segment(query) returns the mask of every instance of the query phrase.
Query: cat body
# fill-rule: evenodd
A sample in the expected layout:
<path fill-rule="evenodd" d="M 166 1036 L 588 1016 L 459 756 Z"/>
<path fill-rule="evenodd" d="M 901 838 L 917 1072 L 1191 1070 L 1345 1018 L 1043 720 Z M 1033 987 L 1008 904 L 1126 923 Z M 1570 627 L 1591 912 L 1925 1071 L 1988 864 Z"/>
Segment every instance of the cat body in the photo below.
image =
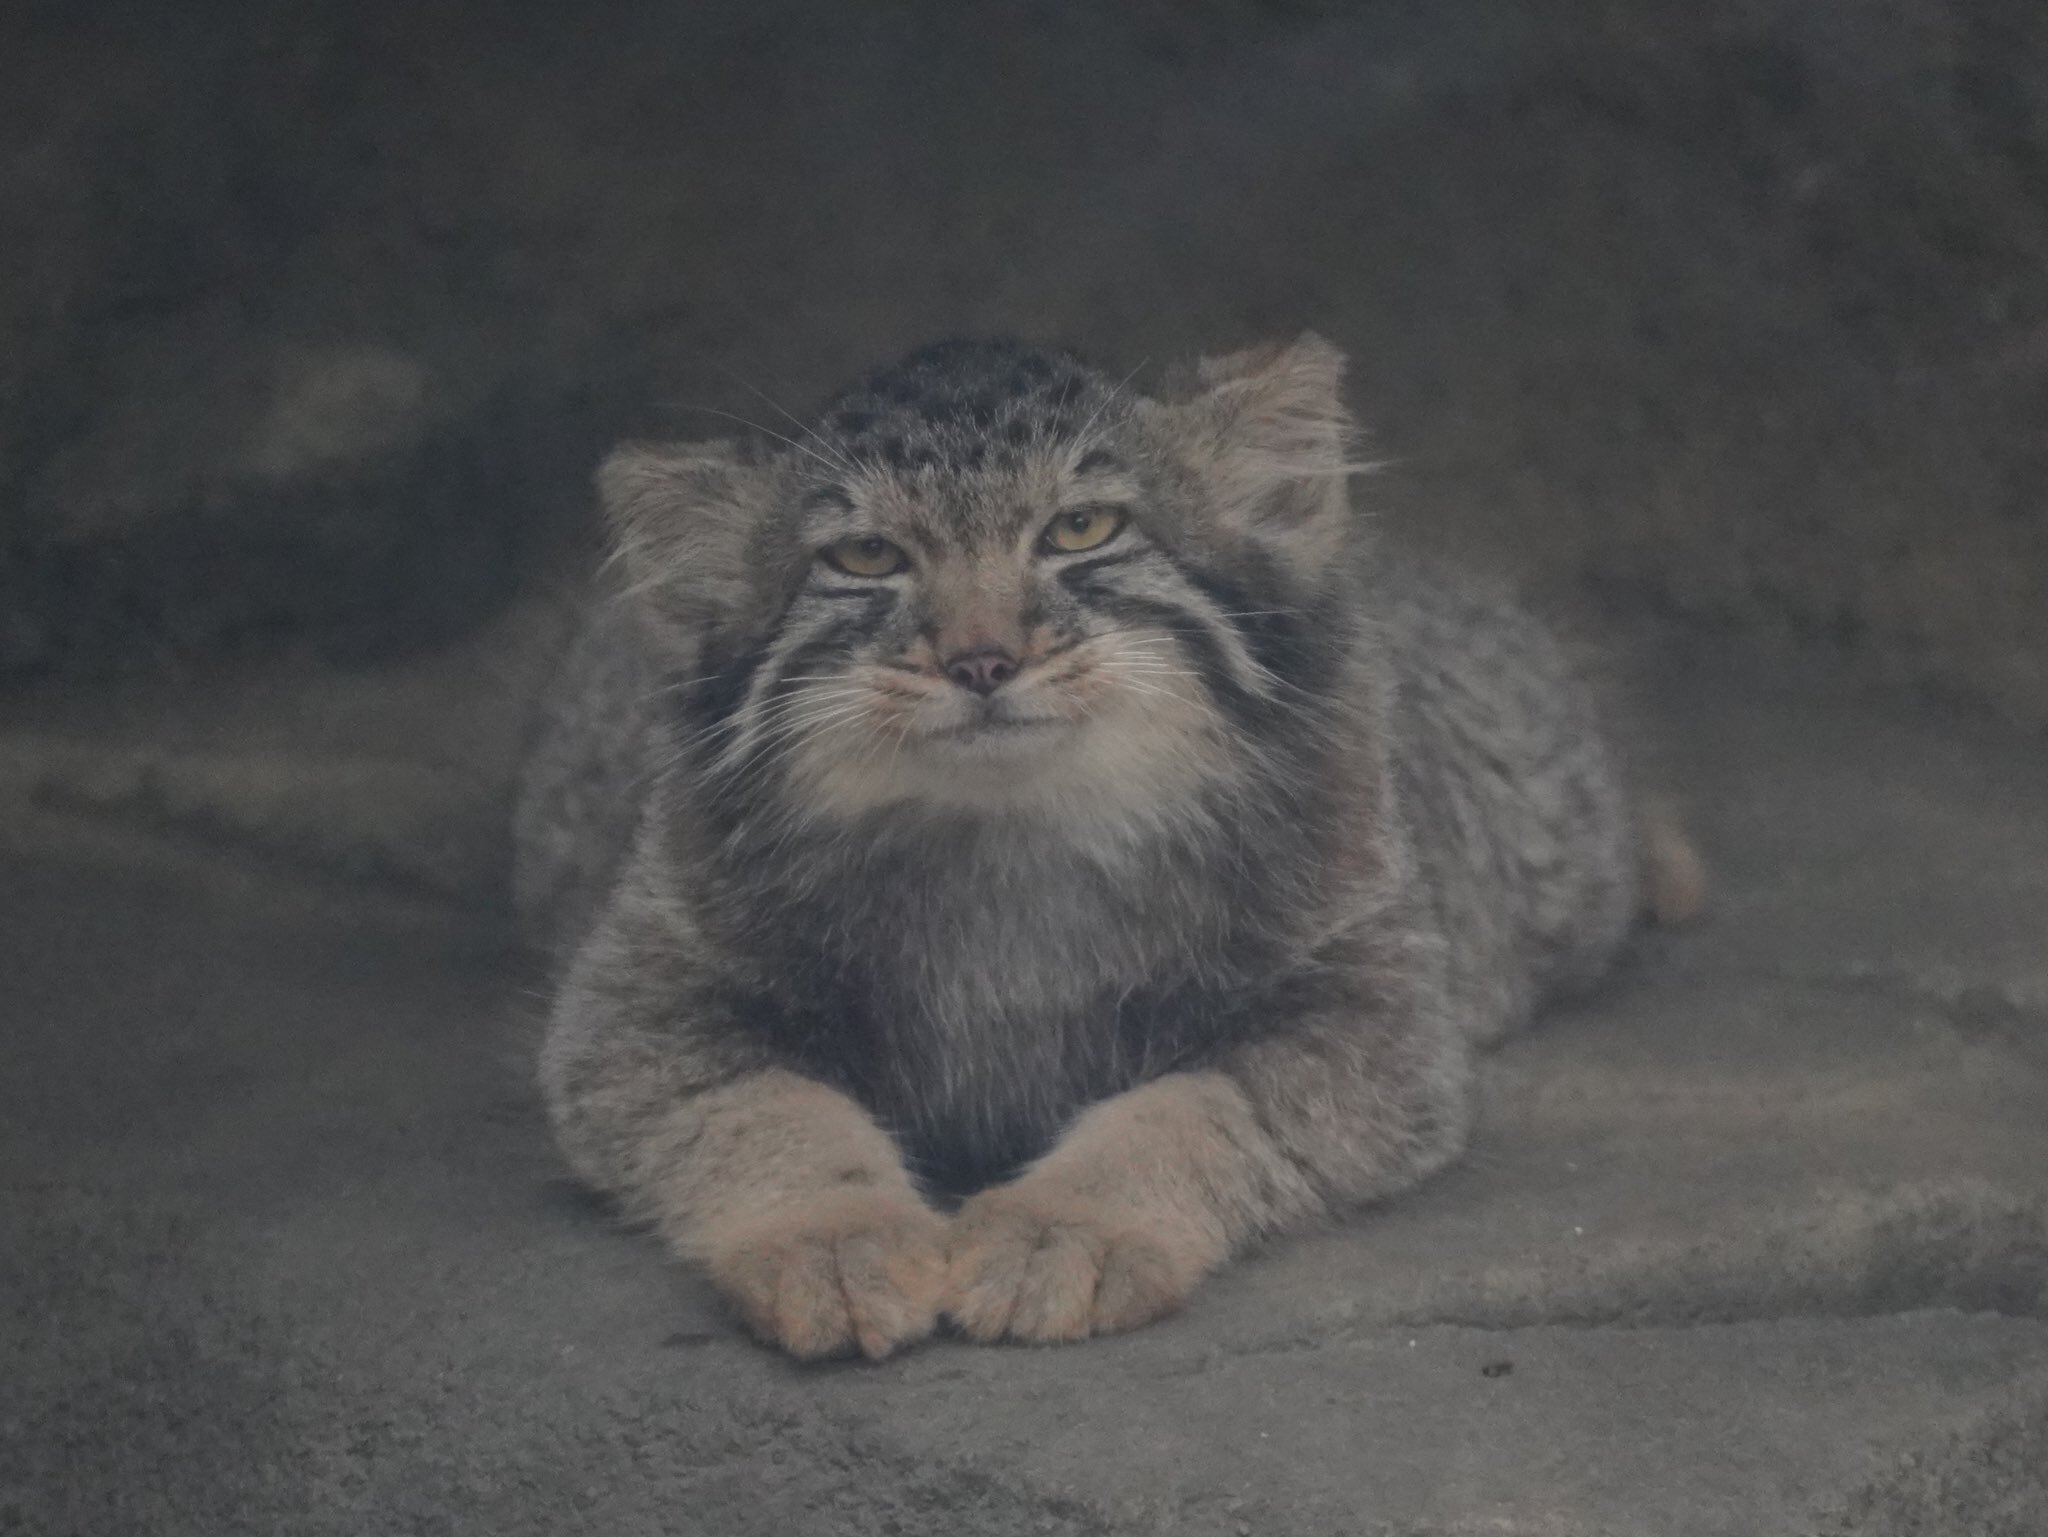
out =
<path fill-rule="evenodd" d="M 1378 550 L 1350 503 L 1340 357 L 1316 339 L 1208 362 L 1156 398 L 1128 394 L 1069 356 L 994 342 L 930 348 L 858 385 L 777 452 L 695 447 L 623 450 L 600 477 L 622 577 L 597 605 L 550 698 L 516 826 L 520 906 L 565 964 L 541 1067 L 556 1134 L 577 1169 L 710 1272 L 759 1331 L 801 1355 L 896 1349 L 947 1315 L 976 1338 L 1064 1339 L 1137 1324 L 1175 1305 L 1210 1267 L 1261 1236 L 1393 1193 L 1451 1160 L 1466 1137 L 1471 1051 L 1606 965 L 1639 905 L 1643 864 L 1630 807 L 1588 694 L 1559 645 L 1501 595 Z"/>

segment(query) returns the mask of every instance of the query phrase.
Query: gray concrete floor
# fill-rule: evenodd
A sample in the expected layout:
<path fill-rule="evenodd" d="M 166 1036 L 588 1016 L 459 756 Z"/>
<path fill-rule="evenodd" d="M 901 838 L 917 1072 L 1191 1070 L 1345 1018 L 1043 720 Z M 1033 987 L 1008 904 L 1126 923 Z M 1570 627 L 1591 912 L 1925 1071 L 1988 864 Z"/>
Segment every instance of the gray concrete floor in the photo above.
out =
<path fill-rule="evenodd" d="M 1215 1278 L 1182 1316 L 1127 1338 L 1044 1352 L 938 1342 L 880 1367 L 799 1368 L 746 1342 L 702 1287 L 564 1181 L 525 1077 L 539 981 L 483 918 L 394 885 L 307 878 L 195 837 L 13 798 L 0 885 L 8 1065 L 0 1091 L 0 1530 L 30 1533 L 980 1533 L 2025 1534 L 2048 1532 L 2048 791 L 2038 743 L 1717 665 L 1672 668 L 1649 696 L 1718 877 L 1711 917 L 1643 944 L 1611 987 L 1489 1059 L 1481 1135 L 1464 1165 L 1406 1201 L 1274 1249 Z"/>

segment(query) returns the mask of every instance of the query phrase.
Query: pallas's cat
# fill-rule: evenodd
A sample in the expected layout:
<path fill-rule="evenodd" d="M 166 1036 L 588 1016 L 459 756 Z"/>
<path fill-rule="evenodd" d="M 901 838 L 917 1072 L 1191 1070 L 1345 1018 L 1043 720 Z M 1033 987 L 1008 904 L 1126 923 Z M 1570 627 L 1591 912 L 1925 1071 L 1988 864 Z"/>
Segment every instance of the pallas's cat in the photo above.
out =
<path fill-rule="evenodd" d="M 877 372 L 788 438 L 623 448 L 599 477 L 618 559 L 548 702 L 517 818 L 519 900 L 562 961 L 540 1072 L 558 1140 L 574 1168 L 711 1277 L 756 1331 L 801 1356 L 890 1353 L 947 1321 L 976 1340 L 1058 1341 L 1140 1325 L 1179 1304 L 1208 1270 L 1262 1237 L 1402 1190 L 1457 1156 L 1468 1130 L 1471 1052 L 1607 963 L 1648 893 L 1683 906 L 1697 872 L 1674 836 L 1648 842 L 1586 690 L 1558 643 L 1490 589 L 1386 554 L 1355 506 L 1341 355 L 1314 336 L 1204 362 L 1150 394 L 1122 387 L 1069 355 L 1007 343 L 944 343 Z"/>

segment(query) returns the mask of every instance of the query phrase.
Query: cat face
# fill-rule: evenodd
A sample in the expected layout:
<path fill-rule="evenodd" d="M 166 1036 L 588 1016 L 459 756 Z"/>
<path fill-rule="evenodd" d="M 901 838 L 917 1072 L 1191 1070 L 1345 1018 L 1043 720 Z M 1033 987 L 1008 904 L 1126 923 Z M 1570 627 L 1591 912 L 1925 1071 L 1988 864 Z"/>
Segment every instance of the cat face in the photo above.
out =
<path fill-rule="evenodd" d="M 1072 358 L 1001 344 L 952 344 L 917 354 L 848 392 L 784 452 L 755 465 L 705 451 L 614 457 L 604 484 L 627 561 L 698 675 L 676 690 L 685 751 L 704 772 L 771 779 L 808 811 L 847 818 L 896 803 L 969 810 L 1041 810 L 1098 822 L 1167 811 L 1256 754 L 1258 721 L 1303 687 L 1315 613 L 1349 563 L 1352 523 L 1342 492 L 1344 433 L 1335 353 L 1311 338 L 1285 350 L 1205 364 L 1187 398 L 1170 402 L 1129 394 Z"/>
<path fill-rule="evenodd" d="M 758 732 L 788 725 L 790 776 L 823 802 L 849 812 L 895 798 L 951 805 L 1116 801 L 1121 784 L 1151 774 L 1183 787 L 1223 770 L 1225 732 L 1211 691 L 1187 653 L 1182 633 L 1217 605 L 1180 576 L 1171 551 L 1168 508 L 1121 445 L 1128 423 L 1093 421 L 1084 435 L 1041 402 L 1025 397 L 1021 439 L 939 439 L 921 464 L 849 447 L 850 466 L 806 492 L 794 534 L 810 557 L 766 666 Z M 1078 407 L 1100 392 L 1100 381 L 1085 379 L 1069 392 Z M 1226 653 L 1253 686 L 1256 664 L 1236 646 Z"/>

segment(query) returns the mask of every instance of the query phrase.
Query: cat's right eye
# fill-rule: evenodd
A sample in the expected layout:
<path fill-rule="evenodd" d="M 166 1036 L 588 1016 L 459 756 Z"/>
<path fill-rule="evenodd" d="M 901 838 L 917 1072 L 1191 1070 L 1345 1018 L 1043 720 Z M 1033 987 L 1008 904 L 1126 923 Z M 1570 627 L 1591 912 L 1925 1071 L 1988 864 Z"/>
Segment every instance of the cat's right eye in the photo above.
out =
<path fill-rule="evenodd" d="M 901 548 L 888 540 L 873 535 L 842 539 L 820 550 L 821 559 L 843 574 L 859 578 L 876 579 L 896 574 L 908 566 L 908 558 Z"/>

